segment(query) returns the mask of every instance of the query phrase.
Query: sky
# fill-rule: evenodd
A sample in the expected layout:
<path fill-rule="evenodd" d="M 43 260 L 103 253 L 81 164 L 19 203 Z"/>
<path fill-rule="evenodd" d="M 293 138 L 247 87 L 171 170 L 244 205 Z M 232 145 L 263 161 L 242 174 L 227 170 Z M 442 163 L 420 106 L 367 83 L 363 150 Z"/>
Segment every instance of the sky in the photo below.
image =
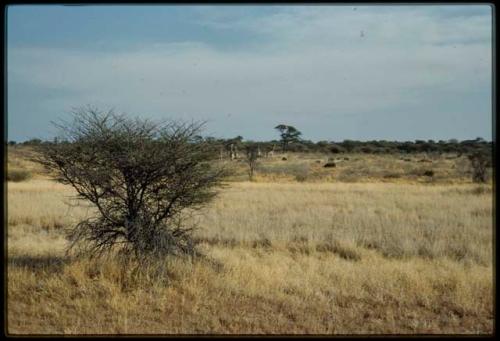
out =
<path fill-rule="evenodd" d="M 206 121 L 205 135 L 228 138 L 240 135 L 246 140 L 268 140 L 280 138 L 275 126 L 279 124 L 292 125 L 302 132 L 302 137 L 311 141 L 374 140 L 397 140 L 402 141 L 492 138 L 492 8 L 488 5 L 436 5 L 408 6 L 352 5 L 252 5 L 186 5 L 114 6 L 12 5 L 7 7 L 7 136 L 9 140 L 22 141 L 34 138 L 51 139 L 57 132 L 50 122 L 68 118 L 73 109 L 89 105 L 145 118 Z"/>

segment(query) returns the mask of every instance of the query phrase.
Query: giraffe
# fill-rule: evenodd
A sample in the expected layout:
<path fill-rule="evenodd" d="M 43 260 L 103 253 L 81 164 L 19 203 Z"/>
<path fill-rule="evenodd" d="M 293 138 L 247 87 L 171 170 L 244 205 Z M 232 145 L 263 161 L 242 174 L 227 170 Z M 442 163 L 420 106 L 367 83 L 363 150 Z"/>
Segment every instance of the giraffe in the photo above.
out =
<path fill-rule="evenodd" d="M 269 158 L 269 157 L 273 157 L 274 155 L 274 153 L 276 145 L 274 144 L 273 143 L 272 148 L 271 150 L 267 150 L 265 153 L 265 156 Z"/>
<path fill-rule="evenodd" d="M 225 150 L 227 157 L 231 159 L 232 160 L 238 159 L 240 154 L 238 150 L 238 146 L 241 144 L 241 140 L 244 139 L 240 136 L 238 136 L 238 137 L 230 139 L 227 140 L 223 142 L 223 147 Z"/>
<path fill-rule="evenodd" d="M 238 152 L 235 144 L 233 143 L 231 143 L 230 146 L 230 156 L 231 160 L 237 159 L 238 157 Z"/>
<path fill-rule="evenodd" d="M 222 144 L 220 147 L 219 155 L 220 161 L 222 161 L 224 156 L 224 147 Z"/>
<path fill-rule="evenodd" d="M 222 160 L 223 154 L 224 154 L 229 158 L 232 160 L 235 159 L 236 155 L 235 150 L 235 146 L 233 142 L 225 142 L 222 147 L 221 145 L 220 156 Z M 225 150 L 225 154 L 224 152 Z"/>

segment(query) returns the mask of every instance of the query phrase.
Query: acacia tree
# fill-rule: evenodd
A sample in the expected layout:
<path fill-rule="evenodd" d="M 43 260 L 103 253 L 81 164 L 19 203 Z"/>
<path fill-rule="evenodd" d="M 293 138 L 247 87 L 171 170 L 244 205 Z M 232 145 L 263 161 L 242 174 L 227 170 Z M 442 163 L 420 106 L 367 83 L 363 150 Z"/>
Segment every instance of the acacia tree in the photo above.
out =
<path fill-rule="evenodd" d="M 35 159 L 56 175 L 56 181 L 73 186 L 79 198 L 88 201 L 96 208 L 96 215 L 78 223 L 69 231 L 70 248 L 94 256 L 119 247 L 119 251 L 139 257 L 154 255 L 181 254 L 195 254 L 195 247 L 190 228 L 183 225 L 186 210 L 197 210 L 213 198 L 225 172 L 223 168 L 216 168 L 212 162 L 215 157 L 214 148 L 198 137 L 202 123 L 155 122 L 137 118 L 133 119 L 111 112 L 107 113 L 89 107 L 73 112 L 73 122 L 56 124 L 63 133 L 57 143 L 41 146 Z"/>
<path fill-rule="evenodd" d="M 289 144 L 293 142 L 298 142 L 302 133 L 292 126 L 281 124 L 274 128 L 280 132 L 282 147 L 282 151 L 285 152 L 289 149 L 288 148 Z"/>

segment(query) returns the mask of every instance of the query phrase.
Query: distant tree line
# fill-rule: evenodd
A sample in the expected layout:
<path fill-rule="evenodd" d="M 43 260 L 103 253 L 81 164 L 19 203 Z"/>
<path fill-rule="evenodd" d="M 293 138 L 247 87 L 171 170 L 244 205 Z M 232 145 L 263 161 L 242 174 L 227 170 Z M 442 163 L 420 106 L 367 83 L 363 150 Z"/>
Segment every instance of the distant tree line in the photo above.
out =
<path fill-rule="evenodd" d="M 230 145 L 242 151 L 246 150 L 248 146 L 258 147 L 261 151 L 270 150 L 274 147 L 278 150 L 289 152 L 338 154 L 347 153 L 388 154 L 392 154 L 435 153 L 439 154 L 448 153 L 465 154 L 478 153 L 491 153 L 492 149 L 493 143 L 480 138 L 472 140 L 467 140 L 459 141 L 455 139 L 434 141 L 435 140 L 395 141 L 378 140 L 368 141 L 346 140 L 341 142 L 329 141 L 321 141 L 315 142 L 303 139 L 298 139 L 294 137 L 290 139 L 285 130 L 285 142 L 283 140 L 260 141 L 245 140 L 240 136 L 233 138 L 197 137 L 209 143 L 215 148 L 218 148 L 224 151 L 229 150 Z M 39 139 L 33 139 L 19 143 L 12 141 L 7 142 L 10 145 L 36 145 L 53 143 L 53 141 L 43 141 Z"/>
<path fill-rule="evenodd" d="M 259 142 L 250 140 L 242 140 L 240 135 L 238 139 L 234 138 L 228 139 L 216 139 L 212 137 L 205 138 L 208 142 L 212 142 L 215 145 L 226 145 L 232 143 L 236 145 L 240 150 L 244 150 L 251 145 L 259 148 L 263 151 L 272 149 L 274 145 L 279 150 L 289 152 L 337 154 L 348 153 L 383 154 L 408 154 L 427 153 L 444 154 L 452 153 L 460 155 L 465 154 L 479 153 L 492 154 L 493 143 L 479 138 L 472 140 L 451 140 L 445 141 L 441 140 L 436 142 L 432 140 L 400 141 L 389 141 L 381 140 L 367 141 L 345 140 L 341 142 L 327 141 L 321 141 L 315 142 L 308 140 L 298 140 L 291 143 L 287 143 L 285 148 L 283 148 L 283 142 L 279 140 L 263 141 Z"/>

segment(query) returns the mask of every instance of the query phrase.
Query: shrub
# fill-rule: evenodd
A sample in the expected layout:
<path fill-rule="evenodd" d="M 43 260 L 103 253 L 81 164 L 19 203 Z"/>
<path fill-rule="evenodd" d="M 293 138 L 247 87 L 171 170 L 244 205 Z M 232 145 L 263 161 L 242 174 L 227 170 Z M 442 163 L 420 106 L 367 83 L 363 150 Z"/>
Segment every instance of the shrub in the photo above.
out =
<path fill-rule="evenodd" d="M 468 156 L 472 170 L 472 178 L 473 182 L 480 183 L 485 183 L 487 180 L 487 168 L 489 164 L 488 157 L 482 153 L 477 152 Z"/>
<path fill-rule="evenodd" d="M 330 152 L 334 154 L 340 153 L 344 153 L 346 150 L 340 146 L 338 145 L 331 145 L 330 148 Z"/>
<path fill-rule="evenodd" d="M 426 170 L 423 172 L 423 176 L 432 177 L 434 176 L 434 171 L 432 170 Z"/>
<path fill-rule="evenodd" d="M 472 194 L 479 195 L 487 193 L 491 193 L 491 189 L 487 187 L 480 186 L 473 188 L 471 191 Z"/>
<path fill-rule="evenodd" d="M 305 182 L 308 178 L 308 173 L 304 173 L 300 174 L 296 174 L 295 176 L 295 180 L 299 182 Z"/>
<path fill-rule="evenodd" d="M 7 174 L 7 179 L 8 181 L 19 182 L 25 181 L 30 179 L 32 176 L 31 172 L 27 170 L 21 169 L 8 169 Z"/>
<path fill-rule="evenodd" d="M 33 138 L 35 139 L 31 139 L 27 141 L 23 142 L 23 144 L 28 145 L 40 145 L 42 142 L 43 141 L 37 138 Z"/>
<path fill-rule="evenodd" d="M 331 168 L 336 167 L 336 163 L 332 161 L 328 161 L 324 166 L 326 168 Z"/>
<path fill-rule="evenodd" d="M 145 259 L 154 256 L 186 254 L 197 255 L 191 233 L 192 229 L 185 226 L 186 209 L 195 210 L 201 208 L 217 193 L 213 189 L 220 185 L 221 177 L 226 174 L 224 169 L 215 168 L 212 161 L 217 157 L 209 144 L 196 138 L 202 126 L 198 123 L 187 124 L 172 122 L 156 123 L 148 120 L 132 119 L 111 112 L 103 113 L 91 107 L 74 112 L 74 122 L 58 124 L 63 134 L 61 140 L 56 143 L 39 146 L 39 154 L 33 159 L 57 174 L 56 180 L 74 187 L 80 199 L 88 201 L 96 207 L 98 214 L 76 224 L 69 235 L 71 249 L 77 247 L 80 254 L 98 255 L 118 248 L 123 254 Z"/>
<path fill-rule="evenodd" d="M 359 149 L 364 153 L 374 153 L 376 149 L 371 146 L 364 146 Z"/>

